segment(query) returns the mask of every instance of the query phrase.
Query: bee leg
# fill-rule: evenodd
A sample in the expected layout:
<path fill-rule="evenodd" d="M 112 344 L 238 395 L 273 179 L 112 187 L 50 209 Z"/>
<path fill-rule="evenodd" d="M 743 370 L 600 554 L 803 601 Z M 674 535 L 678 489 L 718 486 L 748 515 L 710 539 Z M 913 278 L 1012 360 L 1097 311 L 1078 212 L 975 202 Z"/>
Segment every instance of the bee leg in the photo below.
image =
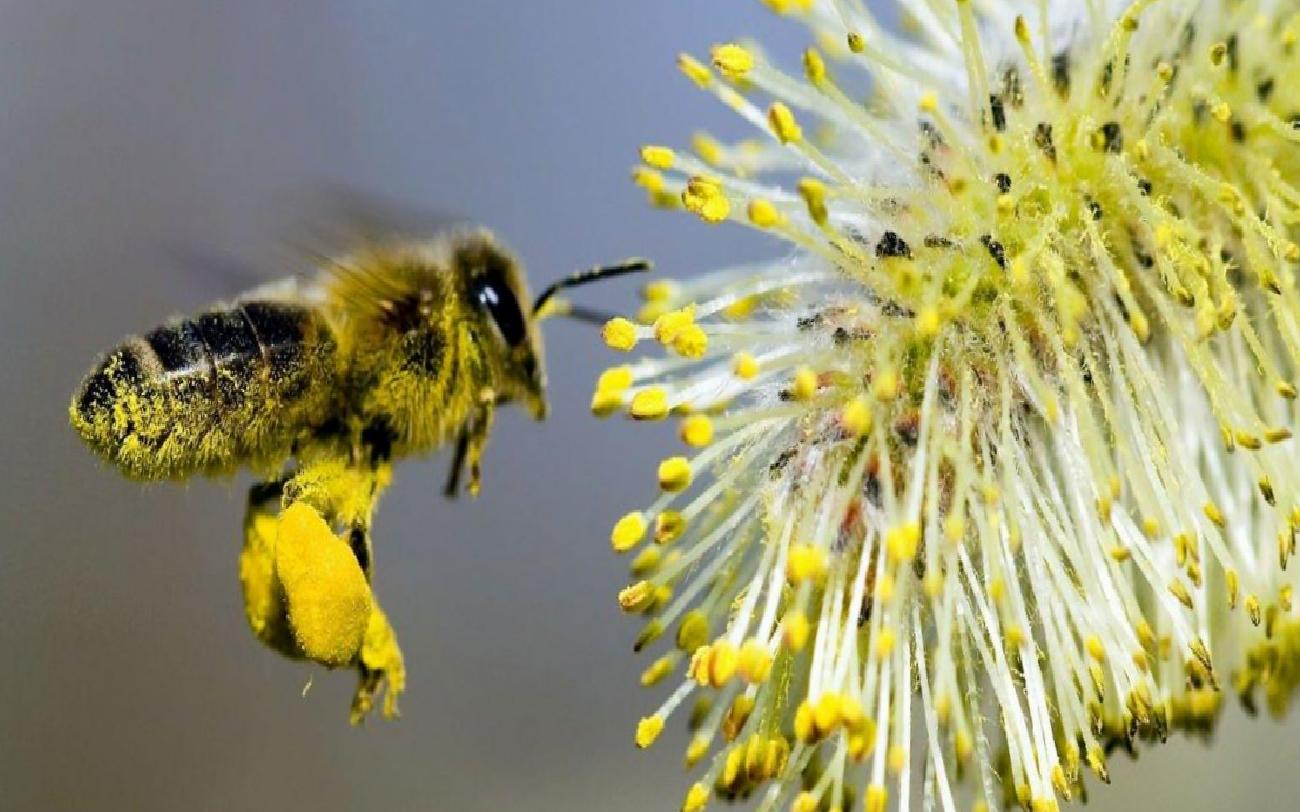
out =
<path fill-rule="evenodd" d="M 244 523 L 244 544 L 239 557 L 239 577 L 243 595 L 246 620 L 254 636 L 266 646 L 287 657 L 296 659 L 302 656 L 293 636 L 284 607 L 283 588 L 275 574 L 275 551 L 279 528 L 279 508 L 284 486 L 283 480 L 256 483 L 250 488 Z"/>
<path fill-rule="evenodd" d="M 467 458 L 470 471 L 469 492 L 472 497 L 477 497 L 481 487 L 481 461 L 491 429 L 495 410 L 496 394 L 489 388 L 485 388 L 480 394 L 479 403 L 468 432 Z"/>
<path fill-rule="evenodd" d="M 455 498 L 458 494 L 461 473 L 465 465 L 469 441 L 469 434 L 468 429 L 462 429 L 457 437 L 451 465 L 443 493 L 448 498 Z"/>

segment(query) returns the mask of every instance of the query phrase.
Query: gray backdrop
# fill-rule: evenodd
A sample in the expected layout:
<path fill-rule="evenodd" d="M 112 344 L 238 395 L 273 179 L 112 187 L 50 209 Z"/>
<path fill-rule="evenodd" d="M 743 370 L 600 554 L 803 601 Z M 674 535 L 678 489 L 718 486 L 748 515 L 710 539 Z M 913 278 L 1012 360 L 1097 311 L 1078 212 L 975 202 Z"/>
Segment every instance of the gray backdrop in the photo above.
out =
<path fill-rule="evenodd" d="M 277 195 L 322 176 L 469 216 L 495 227 L 527 260 L 535 285 L 592 262 L 644 252 L 674 275 L 785 250 L 737 229 L 709 229 L 689 217 L 651 211 L 626 179 L 639 143 L 683 143 L 697 125 L 736 134 L 737 124 L 675 72 L 674 55 L 743 33 L 763 33 L 772 49 L 795 61 L 805 37 L 748 1 L 475 0 L 471 2 L 297 3 L 33 0 L 0 2 L 0 382 L 0 516 L 0 809 L 675 809 L 687 782 L 678 765 L 685 734 L 675 723 L 648 755 L 631 746 L 633 724 L 659 698 L 635 687 L 644 660 L 629 653 L 635 627 L 620 618 L 613 599 L 624 569 L 605 541 L 612 518 L 649 496 L 667 432 L 593 420 L 586 411 L 591 381 L 610 358 L 591 329 L 558 322 L 547 325 L 554 418 L 540 427 L 511 412 L 501 420 L 488 455 L 483 498 L 447 504 L 438 495 L 446 460 L 404 464 L 377 520 L 377 583 L 407 653 L 411 680 L 400 723 L 345 724 L 351 676 L 315 672 L 313 688 L 300 696 L 310 671 L 260 649 L 244 626 L 235 572 L 244 482 L 139 488 L 93 461 L 66 424 L 66 400 L 97 352 L 171 314 L 235 292 L 230 281 L 169 261 L 166 245 L 190 245 L 247 254 L 269 245 Z M 1097 793 L 1101 808 L 1216 809 L 1232 802 L 1279 810 L 1298 788 L 1289 729 L 1267 721 L 1247 727 L 1234 712 L 1214 751 L 1184 741 L 1112 766 L 1121 789 Z M 612 286 L 582 296 L 607 307 L 631 300 L 631 286 Z"/>

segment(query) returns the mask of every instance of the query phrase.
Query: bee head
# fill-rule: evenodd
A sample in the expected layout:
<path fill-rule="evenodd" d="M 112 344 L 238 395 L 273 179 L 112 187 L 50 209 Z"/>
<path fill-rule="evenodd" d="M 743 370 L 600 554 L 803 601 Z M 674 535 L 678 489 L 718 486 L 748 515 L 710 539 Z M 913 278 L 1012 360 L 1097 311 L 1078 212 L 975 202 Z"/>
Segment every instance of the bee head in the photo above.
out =
<path fill-rule="evenodd" d="M 455 248 L 454 261 L 464 280 L 469 309 L 479 324 L 479 334 L 488 345 L 485 352 L 499 400 L 520 400 L 537 420 L 543 419 L 547 412 L 545 389 L 546 380 L 540 335 L 527 304 L 529 300 L 526 282 L 519 262 L 484 232 L 476 232 L 461 238 Z"/>

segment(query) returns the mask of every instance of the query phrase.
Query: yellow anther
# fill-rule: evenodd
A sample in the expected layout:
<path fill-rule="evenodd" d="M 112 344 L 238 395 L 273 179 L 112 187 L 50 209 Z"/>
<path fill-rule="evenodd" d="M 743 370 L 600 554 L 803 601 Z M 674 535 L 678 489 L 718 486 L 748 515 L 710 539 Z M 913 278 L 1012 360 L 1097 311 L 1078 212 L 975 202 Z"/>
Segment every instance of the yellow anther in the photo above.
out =
<path fill-rule="evenodd" d="M 653 330 L 655 339 L 665 346 L 670 346 L 677 338 L 683 332 L 689 327 L 694 325 L 694 305 L 689 305 L 683 308 L 664 312 L 656 318 L 653 324 Z"/>
<path fill-rule="evenodd" d="M 679 511 L 666 510 L 656 516 L 654 540 L 656 544 L 665 545 L 675 540 L 684 532 L 686 525 L 685 519 Z"/>
<path fill-rule="evenodd" d="M 793 730 L 796 740 L 805 743 L 811 743 L 816 740 L 817 734 L 813 707 L 809 701 L 805 699 L 797 706 L 793 720 Z"/>
<path fill-rule="evenodd" d="M 907 752 L 903 746 L 898 744 L 893 744 L 889 749 L 887 755 L 887 768 L 891 775 L 897 776 L 901 773 L 906 765 L 907 757 Z"/>
<path fill-rule="evenodd" d="M 673 493 L 685 490 L 691 484 L 692 474 L 689 460 L 682 456 L 674 456 L 661 461 L 658 467 L 658 481 L 660 488 L 666 492 Z"/>
<path fill-rule="evenodd" d="M 855 54 L 860 54 L 864 52 L 866 48 L 866 43 L 865 39 L 861 33 L 857 31 L 849 31 L 846 37 L 846 43 L 850 51 Z"/>
<path fill-rule="evenodd" d="M 790 812 L 818 812 L 819 808 L 819 801 L 816 795 L 810 791 L 801 791 L 795 798 L 792 803 L 790 808 Z"/>
<path fill-rule="evenodd" d="M 801 651 L 807 643 L 811 629 L 811 625 L 807 617 L 802 612 L 795 610 L 785 614 L 782 622 L 783 642 L 787 649 L 794 652 Z"/>
<path fill-rule="evenodd" d="M 1278 427 L 1265 430 L 1264 435 L 1264 439 L 1270 443 L 1277 443 L 1286 441 L 1292 437 L 1292 432 L 1289 428 L 1283 427 Z"/>
<path fill-rule="evenodd" d="M 613 390 L 597 389 L 593 394 L 590 407 L 593 414 L 599 417 L 606 417 L 619 410 L 623 404 L 623 397 L 622 392 Z"/>
<path fill-rule="evenodd" d="M 954 753 L 959 764 L 968 764 L 974 751 L 974 744 L 970 735 L 966 730 L 962 729 L 957 731 L 954 737 Z"/>
<path fill-rule="evenodd" d="M 960 515 L 953 513 L 944 519 L 944 534 L 946 539 L 952 544 L 957 544 L 965 537 L 965 523 L 964 518 Z"/>
<path fill-rule="evenodd" d="M 793 544 L 788 554 L 786 570 L 790 582 L 797 583 L 821 577 L 825 573 L 826 555 L 824 549 L 805 543 Z"/>
<path fill-rule="evenodd" d="M 629 388 L 633 381 L 633 373 L 631 367 L 626 365 L 621 365 L 604 370 L 599 377 L 597 383 L 597 390 L 616 392 L 622 392 Z"/>
<path fill-rule="evenodd" d="M 929 114 L 934 114 L 938 109 L 938 97 L 936 93 L 932 91 L 927 91 L 919 98 L 918 107 L 921 112 Z"/>
<path fill-rule="evenodd" d="M 1031 36 L 1029 26 L 1023 15 L 1017 15 L 1014 24 L 1014 30 L 1016 38 L 1021 44 L 1028 45 L 1031 41 Z"/>
<path fill-rule="evenodd" d="M 697 448 L 707 446 L 713 439 L 714 431 L 712 422 L 708 416 L 701 414 L 693 414 L 684 419 L 680 427 L 680 436 L 683 442 L 690 446 Z"/>
<path fill-rule="evenodd" d="M 678 55 L 677 64 L 679 69 L 700 88 L 706 88 L 711 84 L 713 77 L 712 73 L 706 65 L 689 55 L 684 53 Z"/>
<path fill-rule="evenodd" d="M 723 191 L 721 185 L 715 180 L 701 176 L 695 176 L 690 179 L 682 193 L 681 198 L 685 208 L 698 216 L 707 223 L 714 224 L 722 222 L 728 218 L 731 209 L 730 202 Z"/>
<path fill-rule="evenodd" d="M 1017 624 L 1012 623 L 1007 625 L 1004 634 L 1007 649 L 1011 651 L 1018 651 L 1025 643 L 1027 639 L 1024 630 Z"/>
<path fill-rule="evenodd" d="M 734 645 L 724 639 L 720 639 L 709 647 L 709 659 L 708 668 L 709 684 L 716 688 L 722 687 L 735 675 L 738 663 L 738 653 Z"/>
<path fill-rule="evenodd" d="M 820 53 L 814 48 L 807 48 L 802 56 L 807 80 L 816 87 L 826 80 L 827 76 L 826 64 Z"/>
<path fill-rule="evenodd" d="M 636 326 L 626 318 L 616 317 L 607 321 L 602 330 L 602 337 L 607 346 L 618 351 L 629 351 L 635 347 L 638 339 Z"/>
<path fill-rule="evenodd" d="M 852 436 L 863 437 L 870 433 L 872 427 L 873 419 L 869 406 L 865 399 L 861 397 L 856 397 L 848 402 L 842 409 L 840 415 L 840 422 L 845 431 Z"/>
<path fill-rule="evenodd" d="M 641 290 L 641 297 L 648 302 L 665 302 L 671 300 L 678 294 L 680 289 L 678 284 L 675 280 L 661 279 L 645 284 Z"/>
<path fill-rule="evenodd" d="M 699 325 L 691 324 L 677 334 L 672 343 L 672 347 L 681 357 L 696 359 L 704 356 L 708 347 L 708 336 Z"/>
<path fill-rule="evenodd" d="M 741 351 L 737 353 L 733 358 L 732 363 L 732 371 L 738 377 L 745 380 L 750 380 L 757 376 L 759 369 L 758 361 L 750 353 Z"/>
<path fill-rule="evenodd" d="M 611 545 L 616 552 L 623 553 L 629 551 L 639 544 L 644 537 L 647 529 L 647 525 L 644 515 L 639 511 L 631 511 L 619 519 L 615 524 L 611 532 Z"/>
<path fill-rule="evenodd" d="M 898 566 L 910 563 L 915 557 L 919 548 L 920 536 L 920 528 L 918 523 L 910 522 L 904 525 L 890 528 L 886 533 L 886 548 L 890 561 Z"/>
<path fill-rule="evenodd" d="M 887 627 L 882 627 L 877 633 L 873 648 L 873 652 L 876 658 L 880 660 L 886 659 L 892 652 L 895 641 L 895 636 L 893 630 Z"/>
<path fill-rule="evenodd" d="M 766 229 L 777 227 L 785 222 L 784 216 L 776 206 L 766 199 L 758 198 L 750 202 L 747 212 L 750 222 L 757 227 Z"/>
<path fill-rule="evenodd" d="M 757 307 L 759 303 L 759 296 L 740 296 L 723 308 L 721 312 L 725 318 L 734 321 L 741 321 L 749 317 Z"/>
<path fill-rule="evenodd" d="M 721 162 L 723 155 L 723 148 L 720 142 L 708 134 L 703 132 L 692 135 L 692 147 L 702 160 L 709 164 L 715 165 Z"/>
<path fill-rule="evenodd" d="M 866 717 L 861 701 L 856 697 L 843 694 L 840 698 L 840 719 L 845 729 L 853 733 L 862 733 L 869 721 Z"/>
<path fill-rule="evenodd" d="M 650 387 L 636 393 L 633 397 L 630 406 L 630 413 L 633 418 L 641 420 L 655 420 L 664 418 L 669 410 L 667 395 L 661 387 Z"/>
<path fill-rule="evenodd" d="M 670 169 L 674 166 L 676 158 L 675 151 L 670 147 L 655 145 L 646 145 L 641 148 L 640 155 L 642 162 L 655 169 L 664 170 Z"/>
<path fill-rule="evenodd" d="M 1206 502 L 1203 508 L 1205 516 L 1214 524 L 1221 528 L 1225 527 L 1225 518 L 1219 508 L 1212 502 Z"/>
<path fill-rule="evenodd" d="M 709 789 L 703 784 L 697 781 L 689 788 L 682 805 L 681 812 L 702 812 L 707 806 L 710 796 Z"/>
<path fill-rule="evenodd" d="M 798 122 L 793 113 L 785 103 L 777 101 L 770 106 L 768 112 L 768 122 L 773 133 L 781 143 L 790 143 L 802 140 L 802 131 Z"/>
<path fill-rule="evenodd" d="M 816 394 L 818 389 L 818 381 L 816 373 L 808 367 L 801 367 L 796 370 L 793 380 L 791 391 L 792 397 L 798 401 L 810 401 Z"/>
<path fill-rule="evenodd" d="M 1211 46 L 1209 54 L 1210 60 L 1213 65 L 1217 67 L 1222 64 L 1228 52 L 1228 48 L 1226 44 L 1222 42 L 1217 42 Z"/>
<path fill-rule="evenodd" d="M 737 670 L 743 679 L 752 684 L 758 684 L 766 680 L 770 672 L 772 664 L 772 658 L 765 645 L 754 639 L 750 639 L 743 644 L 740 650 Z"/>
<path fill-rule="evenodd" d="M 1105 661 L 1105 649 L 1100 637 L 1094 634 L 1087 636 L 1084 642 L 1085 647 L 1089 655 L 1095 660 L 1100 663 Z"/>
<path fill-rule="evenodd" d="M 664 728 L 664 719 L 656 714 L 641 719 L 636 728 L 635 741 L 638 748 L 645 749 L 652 745 Z"/>
<path fill-rule="evenodd" d="M 710 742 L 708 737 L 701 735 L 697 735 L 692 738 L 687 747 L 684 759 L 685 765 L 688 769 L 694 766 L 708 753 Z"/>
<path fill-rule="evenodd" d="M 878 399 L 885 402 L 893 401 L 901 392 L 901 380 L 897 371 L 891 367 L 887 367 L 877 373 L 874 383 L 874 391 Z"/>
<path fill-rule="evenodd" d="M 866 792 L 864 798 L 864 812 L 885 812 L 888 802 L 888 790 L 883 784 L 872 783 L 866 788 Z"/>
<path fill-rule="evenodd" d="M 1253 625 L 1260 626 L 1262 615 L 1262 607 L 1258 597 L 1252 594 L 1245 598 L 1244 605 L 1248 615 Z"/>
<path fill-rule="evenodd" d="M 1172 595 L 1190 611 L 1193 607 L 1192 597 L 1183 582 L 1179 580 L 1170 581 L 1169 589 Z"/>
<path fill-rule="evenodd" d="M 621 590 L 618 595 L 618 601 L 621 608 L 627 612 L 639 611 L 648 602 L 653 599 L 654 587 L 650 582 L 642 580 Z"/>
<path fill-rule="evenodd" d="M 1235 609 L 1238 601 L 1239 593 L 1239 577 L 1237 573 L 1234 569 L 1227 569 L 1224 574 L 1225 578 L 1225 587 L 1229 609 Z"/>
<path fill-rule="evenodd" d="M 813 723 L 819 737 L 825 737 L 832 733 L 839 724 L 841 703 L 839 695 L 833 692 L 827 692 L 822 695 L 813 707 Z"/>
<path fill-rule="evenodd" d="M 805 177 L 798 181 L 797 189 L 804 201 L 811 219 L 818 225 L 823 227 L 827 224 L 829 215 L 827 205 L 827 189 L 824 183 L 814 178 Z"/>
<path fill-rule="evenodd" d="M 676 645 L 681 651 L 690 654 L 708 643 L 709 626 L 707 616 L 704 611 L 695 608 L 684 615 L 679 625 L 676 637 Z"/>
<path fill-rule="evenodd" d="M 713 65 L 722 73 L 732 79 L 742 79 L 753 69 L 755 62 L 753 54 L 743 46 L 732 43 L 714 46 L 711 51 Z"/>
<path fill-rule="evenodd" d="M 639 166 L 633 169 L 632 178 L 635 184 L 640 187 L 653 194 L 662 193 L 665 183 L 663 175 L 659 171 L 643 166 Z"/>
<path fill-rule="evenodd" d="M 941 317 L 938 308 L 929 306 L 922 309 L 918 315 L 916 321 L 916 327 L 919 334 L 924 338 L 934 338 L 939 332 L 941 325 Z"/>

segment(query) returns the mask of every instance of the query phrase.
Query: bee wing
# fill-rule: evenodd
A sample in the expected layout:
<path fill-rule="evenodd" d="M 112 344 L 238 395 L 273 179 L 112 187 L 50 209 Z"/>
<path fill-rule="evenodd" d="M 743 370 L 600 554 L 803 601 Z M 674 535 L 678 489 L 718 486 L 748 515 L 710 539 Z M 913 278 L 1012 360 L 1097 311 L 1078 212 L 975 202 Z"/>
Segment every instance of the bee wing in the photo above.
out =
<path fill-rule="evenodd" d="M 468 225 L 472 222 L 463 215 L 429 208 L 339 183 L 319 181 L 294 192 L 284 210 L 295 212 L 296 220 L 283 232 L 292 236 L 287 242 L 290 249 L 318 259 L 350 254 L 364 247 L 427 239 Z"/>

